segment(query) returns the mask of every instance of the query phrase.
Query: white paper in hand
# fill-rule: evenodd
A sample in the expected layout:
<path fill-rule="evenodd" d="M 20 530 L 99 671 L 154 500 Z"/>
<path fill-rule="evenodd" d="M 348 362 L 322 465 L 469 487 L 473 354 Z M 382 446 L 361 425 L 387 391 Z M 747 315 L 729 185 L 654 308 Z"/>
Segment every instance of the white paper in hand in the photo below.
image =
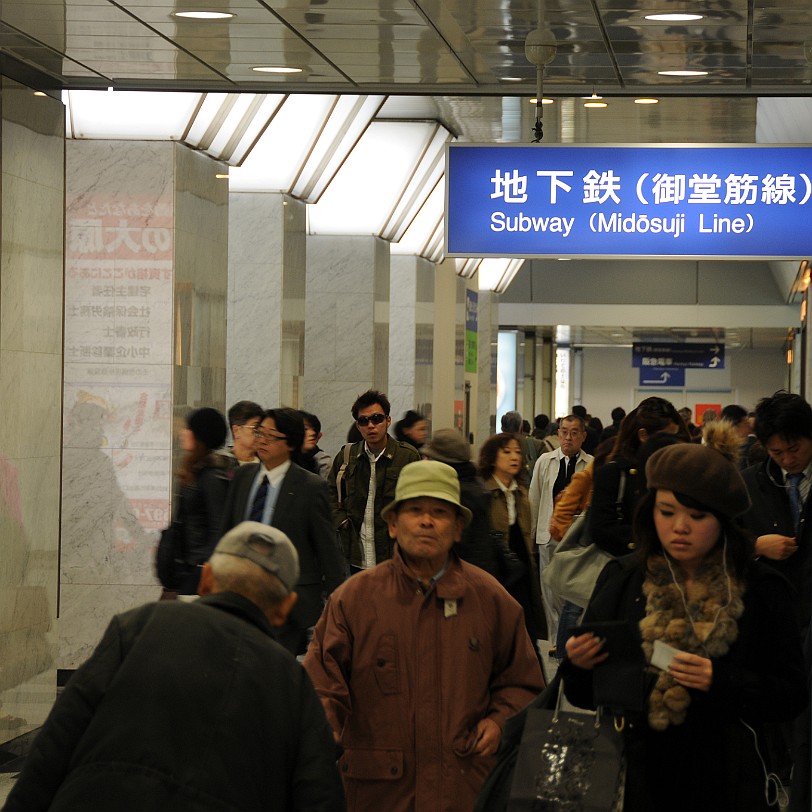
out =
<path fill-rule="evenodd" d="M 651 664 L 662 670 L 667 670 L 675 655 L 679 650 L 659 640 L 655 640 L 651 660 Z"/>

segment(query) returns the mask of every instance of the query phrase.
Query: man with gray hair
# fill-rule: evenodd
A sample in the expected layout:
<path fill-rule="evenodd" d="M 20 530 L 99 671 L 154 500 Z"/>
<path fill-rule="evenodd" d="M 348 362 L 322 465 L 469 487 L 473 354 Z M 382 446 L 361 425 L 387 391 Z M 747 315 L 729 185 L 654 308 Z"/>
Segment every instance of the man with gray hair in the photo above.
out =
<path fill-rule="evenodd" d="M 272 627 L 282 625 L 295 601 L 299 568 L 296 550 L 282 531 L 257 522 L 243 522 L 227 533 L 219 542 L 209 562 L 203 565 L 198 602 L 155 602 L 114 617 L 95 651 L 69 682 L 39 734 L 5 806 L 6 812 L 64 812 L 108 806 L 122 812 L 239 810 L 244 812 L 274 809 L 301 812 L 340 812 L 345 808 L 342 788 L 335 763 L 336 749 L 323 712 L 309 679 L 294 658 L 273 640 Z"/>

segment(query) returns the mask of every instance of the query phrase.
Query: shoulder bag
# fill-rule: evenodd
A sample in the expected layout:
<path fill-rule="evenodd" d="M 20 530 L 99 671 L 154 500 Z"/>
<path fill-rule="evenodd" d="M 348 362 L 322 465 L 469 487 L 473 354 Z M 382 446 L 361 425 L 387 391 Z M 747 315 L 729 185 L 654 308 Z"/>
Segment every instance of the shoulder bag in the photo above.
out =
<path fill-rule="evenodd" d="M 174 521 L 165 529 L 161 533 L 155 556 L 155 567 L 157 578 L 164 588 L 168 590 L 176 590 L 186 570 L 185 555 L 184 530 L 183 524 L 178 521 Z"/>
<path fill-rule="evenodd" d="M 622 807 L 624 785 L 622 722 L 606 716 L 599 709 L 596 714 L 562 711 L 560 707 L 563 687 L 563 681 L 558 686 L 557 700 L 554 709 L 528 708 L 516 761 L 506 812 L 572 812 L 611 812 Z"/>
<path fill-rule="evenodd" d="M 555 594 L 579 607 L 586 607 L 588 603 L 598 577 L 606 564 L 613 556 L 586 538 L 588 527 L 588 510 L 574 519 L 542 573 L 542 580 Z M 621 470 L 616 506 L 619 517 L 626 484 L 626 472 Z"/>

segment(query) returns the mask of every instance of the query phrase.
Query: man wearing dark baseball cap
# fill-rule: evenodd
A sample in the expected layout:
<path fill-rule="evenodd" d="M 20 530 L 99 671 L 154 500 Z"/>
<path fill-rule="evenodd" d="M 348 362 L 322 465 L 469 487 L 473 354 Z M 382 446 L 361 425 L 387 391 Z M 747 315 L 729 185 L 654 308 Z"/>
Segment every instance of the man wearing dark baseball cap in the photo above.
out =
<path fill-rule="evenodd" d="M 153 603 L 114 617 L 92 656 L 72 677 L 44 725 L 4 808 L 9 812 L 60 811 L 98 808 L 100 802 L 123 812 L 239 810 L 245 812 L 271 809 L 340 812 L 345 809 L 333 738 L 314 689 L 294 657 L 274 641 L 272 627 L 282 625 L 295 601 L 299 568 L 296 550 L 282 531 L 257 522 L 243 522 L 223 536 L 202 571 L 199 600 L 191 603 L 168 601 Z"/>
<path fill-rule="evenodd" d="M 381 513 L 395 542 L 394 557 L 353 576 L 333 592 L 318 623 L 304 663 L 322 702 L 335 736 L 344 748 L 339 764 L 346 786 L 349 812 L 472 809 L 481 784 L 493 764 L 505 719 L 521 710 L 544 687 L 539 665 L 526 631 L 521 608 L 491 575 L 459 559 L 453 550 L 472 514 L 461 503 L 457 472 L 442 462 L 428 460 L 407 464 L 399 475 L 394 498 Z"/>

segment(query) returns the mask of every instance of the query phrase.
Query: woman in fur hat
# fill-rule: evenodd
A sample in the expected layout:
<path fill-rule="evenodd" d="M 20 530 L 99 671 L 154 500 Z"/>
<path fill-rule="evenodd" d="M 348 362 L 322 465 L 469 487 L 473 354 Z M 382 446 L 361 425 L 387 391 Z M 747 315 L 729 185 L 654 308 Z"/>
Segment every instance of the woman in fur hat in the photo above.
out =
<path fill-rule="evenodd" d="M 788 585 L 780 574 L 752 559 L 752 545 L 733 520 L 750 506 L 747 491 L 736 466 L 738 439 L 727 423 L 715 423 L 704 428 L 705 445 L 681 443 L 654 452 L 646 466 L 648 491 L 637 512 L 633 528 L 636 553 L 609 563 L 601 575 L 583 621 L 628 621 L 628 647 L 606 641 L 599 634 L 581 633 L 568 639 L 562 673 L 567 698 L 579 707 L 603 706 L 624 717 L 626 764 L 624 812 L 738 812 L 767 809 L 777 790 L 766 786 L 764 723 L 794 718 L 807 703 L 804 668 Z M 677 650 L 660 659 L 661 644 Z"/>

